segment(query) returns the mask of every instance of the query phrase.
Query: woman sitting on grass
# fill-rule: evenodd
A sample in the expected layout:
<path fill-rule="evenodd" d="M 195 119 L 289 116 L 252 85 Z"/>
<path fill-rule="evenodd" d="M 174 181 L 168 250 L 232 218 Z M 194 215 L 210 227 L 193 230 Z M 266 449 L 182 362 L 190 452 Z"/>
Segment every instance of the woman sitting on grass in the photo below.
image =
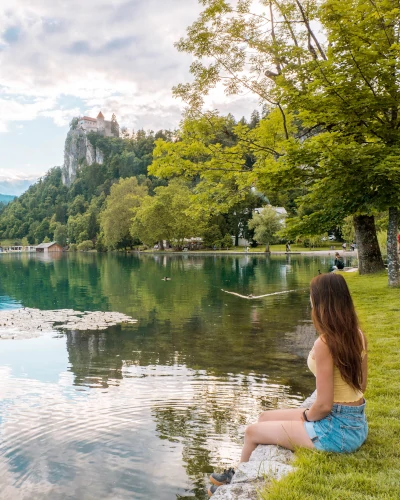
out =
<path fill-rule="evenodd" d="M 342 276 L 334 273 L 317 275 L 312 281 L 310 288 L 310 297 L 312 309 L 312 319 L 319 336 L 309 354 L 307 364 L 316 378 L 317 398 L 309 409 L 300 408 L 266 411 L 261 414 L 257 423 L 247 427 L 241 458 L 241 462 L 247 462 L 258 444 L 269 444 L 278 445 L 291 450 L 300 447 L 338 453 L 347 453 L 355 451 L 365 442 L 368 432 L 368 427 L 365 415 L 365 400 L 363 396 L 367 383 L 367 363 L 366 338 L 359 328 L 358 320 L 347 284 Z M 211 474 L 210 479 L 214 485 L 209 489 L 209 495 L 213 494 L 218 486 L 229 483 L 234 473 L 232 468 L 222 474 Z"/>

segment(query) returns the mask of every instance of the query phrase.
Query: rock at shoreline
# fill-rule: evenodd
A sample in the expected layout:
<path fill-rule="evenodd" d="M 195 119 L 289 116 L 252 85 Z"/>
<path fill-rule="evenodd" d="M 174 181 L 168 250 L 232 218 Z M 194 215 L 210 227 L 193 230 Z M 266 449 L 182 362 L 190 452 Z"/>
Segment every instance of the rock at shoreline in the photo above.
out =
<path fill-rule="evenodd" d="M 24 308 L 22 309 L 0 311 L 0 339 L 22 339 L 38 337 L 46 333 L 53 333 L 60 330 L 78 330 L 82 331 L 91 330 L 104 330 L 111 326 L 124 323 L 133 324 L 138 321 L 119 312 L 93 312 L 87 311 L 81 312 L 68 309 L 44 311 L 37 309 Z"/>
<path fill-rule="evenodd" d="M 259 491 L 272 479 L 278 480 L 296 469 L 290 464 L 294 456 L 293 452 L 279 446 L 271 445 L 258 445 L 251 455 L 249 462 L 241 463 L 236 470 L 236 472 L 230 484 L 219 487 L 213 497 L 216 500 L 257 500 Z M 307 409 L 311 406 L 315 400 L 316 396 L 316 391 L 299 406 Z"/>

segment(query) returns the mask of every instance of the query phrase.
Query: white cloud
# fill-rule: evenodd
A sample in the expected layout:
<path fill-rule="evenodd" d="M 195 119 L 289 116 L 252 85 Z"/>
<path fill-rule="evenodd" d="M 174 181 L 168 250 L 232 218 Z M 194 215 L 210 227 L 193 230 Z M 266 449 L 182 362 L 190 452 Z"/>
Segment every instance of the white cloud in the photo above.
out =
<path fill-rule="evenodd" d="M 13 195 L 18 196 L 28 189 L 28 187 L 36 182 L 43 174 L 43 172 L 27 175 L 23 174 L 19 174 L 14 170 L 0 169 L 0 194 Z M 25 165 L 24 167 L 29 167 L 29 165 Z"/>
<path fill-rule="evenodd" d="M 57 126 L 64 126 L 74 114 L 84 113 L 97 114 L 99 109 L 108 114 L 115 111 L 121 125 L 157 129 L 178 126 L 183 105 L 171 96 L 171 86 L 189 79 L 190 56 L 177 52 L 173 45 L 185 32 L 186 27 L 195 20 L 200 10 L 197 0 L 148 0 L 144 2 L 136 0 L 86 0 L 70 0 L 66 2 L 50 0 L 16 0 L 11 4 L 0 5 L 0 23 L 4 28 L 0 36 L 0 63 L 2 67 L 0 82 L 0 112 L 2 117 L 1 130 L 5 131 L 9 122 L 30 121 L 41 116 L 50 117 Z M 236 114 L 249 114 L 256 104 L 256 99 L 228 98 L 218 89 L 209 100 L 210 106 L 224 108 Z M 72 103 L 63 106 L 62 102 Z"/>
<path fill-rule="evenodd" d="M 69 124 L 72 119 L 80 114 L 80 109 L 76 107 L 75 108 L 65 109 L 57 109 L 45 110 L 41 112 L 41 116 L 48 117 L 52 118 L 55 124 L 61 127 Z"/>

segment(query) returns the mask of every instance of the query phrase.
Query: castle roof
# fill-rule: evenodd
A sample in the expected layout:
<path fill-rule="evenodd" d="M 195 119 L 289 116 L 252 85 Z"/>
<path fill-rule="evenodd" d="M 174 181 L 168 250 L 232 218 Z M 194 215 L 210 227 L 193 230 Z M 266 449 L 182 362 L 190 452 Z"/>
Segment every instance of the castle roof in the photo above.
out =
<path fill-rule="evenodd" d="M 97 119 L 104 119 L 104 117 L 101 111 L 100 111 L 97 117 Z"/>
<path fill-rule="evenodd" d="M 81 119 L 89 121 L 96 122 L 97 120 L 93 118 L 87 116 L 83 116 L 83 118 Z"/>

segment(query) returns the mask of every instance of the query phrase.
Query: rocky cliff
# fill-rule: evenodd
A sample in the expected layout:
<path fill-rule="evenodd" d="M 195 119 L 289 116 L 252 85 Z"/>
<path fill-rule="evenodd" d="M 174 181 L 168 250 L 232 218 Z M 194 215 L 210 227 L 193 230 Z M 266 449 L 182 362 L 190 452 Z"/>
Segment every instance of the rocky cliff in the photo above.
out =
<path fill-rule="evenodd" d="M 75 179 L 80 166 L 85 164 L 90 165 L 94 163 L 102 164 L 104 160 L 102 152 L 99 148 L 94 148 L 88 139 L 85 131 L 81 129 L 71 129 L 68 133 L 65 143 L 64 156 L 64 164 L 62 172 L 62 178 L 65 185 L 70 186 Z"/>

